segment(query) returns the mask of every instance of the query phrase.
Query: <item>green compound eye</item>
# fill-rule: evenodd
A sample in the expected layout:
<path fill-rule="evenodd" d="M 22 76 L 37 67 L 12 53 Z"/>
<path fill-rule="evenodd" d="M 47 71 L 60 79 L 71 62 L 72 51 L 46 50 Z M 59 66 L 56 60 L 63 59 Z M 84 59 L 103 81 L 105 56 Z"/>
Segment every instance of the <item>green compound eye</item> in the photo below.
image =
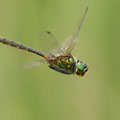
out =
<path fill-rule="evenodd" d="M 78 69 L 83 70 L 84 67 L 83 66 L 81 63 L 78 63 L 77 66 Z"/>

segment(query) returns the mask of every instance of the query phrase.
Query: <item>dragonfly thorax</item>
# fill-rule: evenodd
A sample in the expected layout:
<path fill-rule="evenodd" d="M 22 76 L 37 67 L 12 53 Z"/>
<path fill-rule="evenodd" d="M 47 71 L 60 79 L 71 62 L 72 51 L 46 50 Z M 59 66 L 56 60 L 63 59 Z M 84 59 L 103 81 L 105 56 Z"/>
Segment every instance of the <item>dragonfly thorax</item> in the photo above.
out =
<path fill-rule="evenodd" d="M 54 60 L 48 60 L 48 63 L 51 65 L 48 67 L 52 68 L 57 71 L 67 74 L 73 74 L 75 71 L 76 62 L 72 55 L 71 54 L 67 54 L 65 55 L 56 57 Z"/>

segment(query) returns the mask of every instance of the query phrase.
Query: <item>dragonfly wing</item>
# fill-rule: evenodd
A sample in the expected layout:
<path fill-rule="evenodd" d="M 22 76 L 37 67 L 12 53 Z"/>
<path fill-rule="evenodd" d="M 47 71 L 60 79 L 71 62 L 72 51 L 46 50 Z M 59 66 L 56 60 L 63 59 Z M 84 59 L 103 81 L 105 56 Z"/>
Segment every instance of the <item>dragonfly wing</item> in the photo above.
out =
<path fill-rule="evenodd" d="M 63 41 L 63 44 L 61 45 L 63 45 L 66 52 L 67 53 L 71 53 L 73 48 L 74 48 L 75 44 L 79 41 L 78 37 L 74 42 L 73 37 L 74 36 L 70 36 L 67 40 L 66 39 L 64 43 Z"/>
<path fill-rule="evenodd" d="M 46 62 L 46 60 L 44 59 L 39 59 L 41 60 L 34 61 L 24 64 L 24 66 L 23 67 L 27 69 L 30 68 L 36 67 Z"/>
<path fill-rule="evenodd" d="M 59 55 L 64 55 L 65 54 L 65 50 L 63 46 L 57 41 L 51 32 L 48 31 L 42 32 L 40 34 L 40 40 L 41 44 L 44 43 L 44 45 L 40 47 L 44 47 L 42 48 L 44 52 L 49 53 L 50 53 L 56 56 Z"/>
<path fill-rule="evenodd" d="M 88 6 L 87 6 L 85 11 L 81 19 L 80 23 L 76 32 L 73 36 L 73 37 L 70 38 L 65 47 L 65 49 L 67 53 L 71 53 L 74 47 L 78 40 L 78 36 L 82 26 L 84 20 L 87 12 L 88 10 Z"/>

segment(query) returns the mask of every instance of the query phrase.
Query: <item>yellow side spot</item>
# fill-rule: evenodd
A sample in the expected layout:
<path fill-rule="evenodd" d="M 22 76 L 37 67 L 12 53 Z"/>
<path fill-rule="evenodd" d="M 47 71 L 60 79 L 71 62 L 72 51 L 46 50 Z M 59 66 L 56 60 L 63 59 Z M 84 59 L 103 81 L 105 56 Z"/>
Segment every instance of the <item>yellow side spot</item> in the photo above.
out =
<path fill-rule="evenodd" d="M 11 46 L 11 43 L 8 43 L 9 46 Z"/>
<path fill-rule="evenodd" d="M 19 48 L 19 46 L 16 46 L 16 48 Z"/>
<path fill-rule="evenodd" d="M 69 63 L 69 61 L 70 60 L 66 59 L 66 63 Z"/>
<path fill-rule="evenodd" d="M 70 68 L 70 65 L 67 65 L 68 68 Z"/>
<path fill-rule="evenodd" d="M 45 56 L 44 54 L 44 58 L 47 59 L 49 55 L 46 54 Z"/>
<path fill-rule="evenodd" d="M 63 59 L 60 61 L 65 62 L 65 60 Z"/>
<path fill-rule="evenodd" d="M 71 58 L 69 59 L 70 63 L 73 63 L 73 59 Z"/>

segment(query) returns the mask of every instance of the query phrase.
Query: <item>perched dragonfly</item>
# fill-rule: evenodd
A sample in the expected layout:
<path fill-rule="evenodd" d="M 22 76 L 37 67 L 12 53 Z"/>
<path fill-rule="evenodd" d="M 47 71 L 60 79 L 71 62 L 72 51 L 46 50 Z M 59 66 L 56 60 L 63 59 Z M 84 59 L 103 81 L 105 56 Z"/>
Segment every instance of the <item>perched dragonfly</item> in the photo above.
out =
<path fill-rule="evenodd" d="M 61 73 L 69 75 L 71 74 L 75 74 L 79 76 L 84 76 L 84 74 L 88 71 L 88 67 L 87 66 L 84 62 L 80 61 L 76 58 L 74 56 L 73 57 L 71 53 L 78 39 L 78 35 L 81 29 L 81 27 L 85 17 L 88 10 L 88 6 L 87 6 L 85 11 L 81 19 L 80 24 L 78 27 L 77 31 L 76 32 L 72 38 L 67 42 L 66 46 L 63 46 L 58 43 L 54 37 L 51 32 L 47 31 L 46 30 L 46 34 L 50 35 L 52 39 L 51 39 L 53 42 L 57 47 L 58 48 L 54 50 L 54 52 L 49 53 L 45 53 L 41 51 L 34 49 L 33 48 L 17 42 L 15 41 L 9 40 L 5 38 L 0 38 L 0 42 L 7 45 L 21 49 L 26 51 L 31 52 L 40 56 L 44 58 L 44 62 L 45 60 L 49 65 L 50 68 Z M 41 60 L 39 61 L 37 62 L 39 62 L 43 61 Z M 34 63 L 33 64 L 34 66 Z"/>

